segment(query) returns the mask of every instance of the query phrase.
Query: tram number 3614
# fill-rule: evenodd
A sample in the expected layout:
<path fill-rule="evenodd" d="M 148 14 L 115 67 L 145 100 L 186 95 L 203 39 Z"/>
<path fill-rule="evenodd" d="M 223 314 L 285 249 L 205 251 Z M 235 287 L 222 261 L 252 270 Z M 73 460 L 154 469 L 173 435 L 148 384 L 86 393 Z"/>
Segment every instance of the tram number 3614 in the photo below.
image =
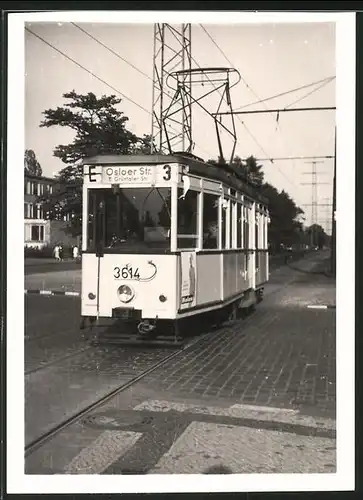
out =
<path fill-rule="evenodd" d="M 139 268 L 134 269 L 134 268 L 126 266 L 125 266 L 121 268 L 119 267 L 115 267 L 114 270 L 114 277 L 117 279 L 121 279 L 119 278 L 126 279 L 140 279 Z"/>

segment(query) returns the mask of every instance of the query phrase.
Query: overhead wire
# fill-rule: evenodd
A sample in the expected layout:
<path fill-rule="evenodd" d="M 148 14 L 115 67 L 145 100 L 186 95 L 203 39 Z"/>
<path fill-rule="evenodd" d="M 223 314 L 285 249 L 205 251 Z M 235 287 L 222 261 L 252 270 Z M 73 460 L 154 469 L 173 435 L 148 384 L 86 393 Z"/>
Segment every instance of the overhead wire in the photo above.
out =
<path fill-rule="evenodd" d="M 59 49 L 39 35 L 31 30 L 27 27 L 24 29 L 47 45 L 60 54 L 68 60 L 83 70 L 112 90 L 139 108 L 146 113 L 151 116 L 153 114 L 144 107 L 112 85 L 89 69 L 84 66 L 66 53 Z M 109 49 L 106 45 L 105 48 Z M 211 154 L 205 151 L 207 154 Z M 124 60 L 121 56 L 119 57 Z M 81 31 L 86 31 L 82 29 Z M 139 72 L 143 73 L 141 70 Z M 203 150 L 202 148 L 199 149 Z"/>
<path fill-rule="evenodd" d="M 96 37 L 80 26 L 76 22 L 71 22 L 74 26 L 104 48 L 109 51 L 114 55 L 134 69 L 143 76 L 152 82 L 153 82 L 153 78 L 145 72 L 141 70 L 113 49 L 101 41 Z M 211 154 L 202 148 L 198 146 L 200 150 L 209 155 Z M 172 98 L 172 95 L 167 91 L 164 92 L 168 95 L 168 97 Z M 169 125 L 171 129 L 175 131 L 170 125 Z"/>
<path fill-rule="evenodd" d="M 303 89 L 308 88 L 314 85 L 317 85 L 323 82 L 325 82 L 329 80 L 329 82 L 335 79 L 337 77 L 333 76 L 331 77 L 327 77 L 323 79 L 298 87 L 292 89 L 263 99 L 255 101 L 251 103 L 242 106 L 238 108 L 236 108 L 236 111 L 238 111 L 254 105 L 281 97 L 298 91 Z"/>
<path fill-rule="evenodd" d="M 212 42 L 217 48 L 224 57 L 231 67 L 234 67 L 234 64 L 230 60 L 225 53 L 214 39 L 202 24 L 199 25 L 207 35 Z M 237 118 L 244 127 L 249 134 L 253 139 L 256 144 L 265 155 L 270 158 L 270 162 L 274 165 L 274 162 L 254 136 L 249 130 L 246 124 L 242 121 L 237 114 Z M 264 101 L 260 97 L 252 88 L 241 74 L 241 79 L 247 88 L 254 94 L 257 99 L 261 102 Z M 282 172 L 278 165 L 276 165 L 278 170 L 285 179 L 293 186 L 298 189 L 298 186 Z M 265 108 L 269 111 L 269 109 L 265 104 Z M 270 113 L 272 116 L 274 114 Z"/>
<path fill-rule="evenodd" d="M 294 101 L 284 108 L 285 109 L 287 109 L 296 104 L 300 102 L 306 98 L 319 90 L 331 82 L 333 80 L 329 80 L 322 83 L 316 88 L 310 91 L 310 92 Z"/>
<path fill-rule="evenodd" d="M 317 88 L 312 90 L 312 91 L 296 100 L 285 108 L 286 109 L 296 104 L 310 95 L 314 93 L 322 88 L 336 78 L 333 76 L 313 83 L 306 86 L 302 86 L 300 89 L 306 88 L 315 84 L 322 84 Z M 225 53 L 214 39 L 202 24 L 199 25 L 207 35 L 212 42 L 217 48 L 231 66 L 235 67 Z M 272 98 L 261 99 L 258 95 L 247 82 L 241 74 L 241 78 L 245 85 L 255 96 L 259 100 L 253 104 L 261 103 L 264 105 L 265 109 L 269 111 L 269 109 L 266 104 L 267 99 L 268 100 Z M 297 188 L 299 187 L 285 175 L 279 167 L 280 166 L 276 165 L 279 171 L 288 182 Z M 244 126 L 249 134 L 260 148 L 263 152 L 263 150 L 257 141 L 244 123 L 239 120 Z M 278 128 L 282 134 L 281 126 L 278 120 L 279 116 L 278 114 L 276 122 L 276 129 Z M 274 163 L 271 157 L 265 153 L 264 154 L 270 159 L 269 162 Z M 296 161 L 292 160 L 293 166 L 295 170 L 295 162 Z M 238 108 L 239 109 L 249 106 L 249 105 Z M 279 95 L 286 95 L 286 93 L 283 93 Z M 239 118 L 238 114 L 236 118 Z M 276 96 L 271 97 L 275 98 Z M 274 115 L 270 113 L 272 116 Z"/>

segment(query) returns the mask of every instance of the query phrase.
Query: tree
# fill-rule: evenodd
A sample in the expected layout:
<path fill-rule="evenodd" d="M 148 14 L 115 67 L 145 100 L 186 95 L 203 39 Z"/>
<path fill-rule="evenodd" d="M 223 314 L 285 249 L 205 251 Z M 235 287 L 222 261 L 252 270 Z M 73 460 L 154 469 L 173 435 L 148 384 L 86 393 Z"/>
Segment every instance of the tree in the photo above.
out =
<path fill-rule="evenodd" d="M 42 170 L 41 166 L 36 157 L 36 155 L 34 151 L 30 149 L 26 149 L 28 150 L 25 150 L 24 159 L 24 171 L 26 174 L 30 174 L 38 176 L 42 176 Z"/>
<path fill-rule="evenodd" d="M 262 186 L 264 179 L 264 174 L 262 170 L 262 165 L 258 165 L 255 156 L 250 156 L 244 161 L 240 159 L 237 155 L 233 160 L 232 164 L 240 168 L 244 171 L 246 177 L 250 182 L 256 186 Z"/>
<path fill-rule="evenodd" d="M 264 174 L 262 170 L 262 165 L 258 165 L 256 159 L 252 156 L 245 159 L 247 160 L 242 160 L 239 156 L 235 156 L 233 160 L 231 165 L 234 169 L 238 169 L 238 171 L 242 178 L 247 181 L 253 185 L 258 187 L 262 186 L 264 179 Z M 223 159 L 219 158 L 218 160 L 211 159 L 207 162 L 213 165 L 222 167 L 228 164 Z"/>
<path fill-rule="evenodd" d="M 125 154 L 150 152 L 150 145 L 151 141 L 150 136 L 138 137 L 126 128 L 127 117 L 123 112 L 116 108 L 121 102 L 115 95 L 96 97 L 95 93 L 79 94 L 74 91 L 62 94 L 66 102 L 64 106 L 46 110 L 42 113 L 45 117 L 39 127 L 51 127 L 56 126 L 65 127 L 74 131 L 74 138 L 71 144 L 56 146 L 53 153 L 55 157 L 60 158 L 66 165 L 59 173 L 57 177 L 60 188 L 53 195 L 49 195 L 43 199 L 44 204 L 50 218 L 63 218 L 67 215 L 71 215 L 70 231 L 74 234 L 80 234 L 81 228 L 82 202 L 82 174 L 81 159 L 99 154 Z"/>
<path fill-rule="evenodd" d="M 306 231 L 309 238 L 309 244 L 321 248 L 329 243 L 330 239 L 321 225 L 317 224 L 314 224 L 309 227 L 308 227 Z"/>
<path fill-rule="evenodd" d="M 282 245 L 289 246 L 301 242 L 302 223 L 297 219 L 304 213 L 302 209 L 298 207 L 286 191 L 282 190 L 280 193 L 275 187 L 268 183 L 265 183 L 262 188 L 262 193 L 269 201 L 269 211 L 271 221 L 269 227 L 269 241 L 273 251 L 278 251 Z"/>

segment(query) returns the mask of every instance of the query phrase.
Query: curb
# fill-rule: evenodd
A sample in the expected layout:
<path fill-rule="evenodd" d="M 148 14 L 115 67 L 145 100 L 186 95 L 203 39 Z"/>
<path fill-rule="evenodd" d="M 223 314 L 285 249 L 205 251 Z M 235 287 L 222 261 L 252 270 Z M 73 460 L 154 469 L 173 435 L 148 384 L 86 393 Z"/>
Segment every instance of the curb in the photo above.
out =
<path fill-rule="evenodd" d="M 307 308 L 312 309 L 336 309 L 336 305 L 308 305 Z"/>
<path fill-rule="evenodd" d="M 31 294 L 44 295 L 51 296 L 55 295 L 68 296 L 81 296 L 80 292 L 72 292 L 62 291 L 42 290 L 24 290 L 24 294 Z"/>

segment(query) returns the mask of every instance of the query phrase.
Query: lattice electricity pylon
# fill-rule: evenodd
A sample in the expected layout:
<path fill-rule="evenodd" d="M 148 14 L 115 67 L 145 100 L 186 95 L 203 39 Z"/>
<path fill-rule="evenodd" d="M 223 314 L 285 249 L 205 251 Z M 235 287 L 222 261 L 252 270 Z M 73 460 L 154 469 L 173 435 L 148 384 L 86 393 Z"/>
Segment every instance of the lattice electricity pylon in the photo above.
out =
<path fill-rule="evenodd" d="M 168 140 L 164 132 L 164 125 L 166 113 L 174 96 L 166 89 L 166 79 L 170 76 L 173 71 L 180 70 L 191 69 L 191 24 L 182 24 L 177 27 L 169 24 L 158 24 L 154 25 L 153 85 L 152 110 L 152 152 L 170 153 L 170 144 L 173 151 L 178 150 L 186 151 L 186 146 L 186 140 L 191 145 L 192 129 L 192 111 L 190 105 L 182 106 L 180 111 L 168 125 Z M 190 153 L 190 146 L 187 150 Z"/>
<path fill-rule="evenodd" d="M 174 116 L 186 109 L 190 109 L 193 104 L 200 106 L 215 122 L 220 161 L 225 161 L 222 144 L 221 135 L 222 128 L 233 138 L 233 146 L 229 161 L 232 162 L 234 155 L 237 142 L 237 138 L 230 92 L 231 88 L 238 84 L 241 78 L 239 72 L 233 68 L 214 68 L 208 67 L 204 68 L 187 69 L 176 71 L 170 74 L 167 80 L 167 86 L 174 91 L 174 95 L 168 107 L 163 116 L 163 123 L 164 133 L 170 154 L 173 150 L 172 135 L 169 129 L 170 122 L 173 122 Z M 200 102 L 215 93 L 219 93 L 220 98 L 217 104 L 217 109 L 215 113 L 212 113 Z M 223 110 L 230 112 L 227 119 L 231 122 L 229 127 L 222 123 L 222 117 L 219 113 L 223 112 Z M 189 143 L 186 151 L 191 151 L 193 147 L 192 134 L 187 136 Z M 195 98 L 195 89 L 196 86 L 206 90 Z M 231 84 L 231 74 L 236 75 L 236 81 Z"/>

